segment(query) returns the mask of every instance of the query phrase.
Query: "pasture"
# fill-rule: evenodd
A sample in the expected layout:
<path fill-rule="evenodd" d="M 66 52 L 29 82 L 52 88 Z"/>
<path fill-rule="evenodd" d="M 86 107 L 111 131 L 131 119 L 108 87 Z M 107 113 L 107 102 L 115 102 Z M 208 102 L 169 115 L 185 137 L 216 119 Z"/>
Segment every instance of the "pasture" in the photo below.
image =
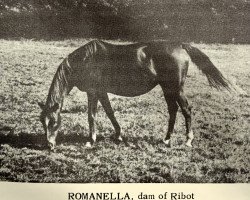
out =
<path fill-rule="evenodd" d="M 87 95 L 74 88 L 65 100 L 62 112 L 62 125 L 59 132 L 57 151 L 49 153 L 46 147 L 46 139 L 39 119 L 40 109 L 37 103 L 45 100 L 54 74 L 58 66 L 66 56 L 78 47 L 84 44 L 88 41 L 77 39 L 60 41 L 1 40 L 0 51 L 0 175 L 0 181 L 31 182 L 54 182 L 71 183 L 110 182 L 136 182 L 195 183 L 249 183 L 250 156 L 249 136 L 250 126 L 250 45 L 192 44 L 207 54 L 219 70 L 237 86 L 238 93 L 229 93 L 225 91 L 218 91 L 209 87 L 205 76 L 201 75 L 196 66 L 190 65 L 185 87 L 185 91 L 192 107 L 194 137 L 193 148 L 189 148 L 184 145 L 186 140 L 185 133 L 184 119 L 179 110 L 172 140 L 172 148 L 167 148 L 162 141 L 167 131 L 168 111 L 160 86 L 155 88 L 145 95 L 131 98 L 109 95 L 116 117 L 122 128 L 122 133 L 126 138 L 126 143 L 118 144 L 114 143 L 111 136 L 114 132 L 112 125 L 100 104 L 98 104 L 97 123 L 97 142 L 91 149 L 84 146 L 88 136 L 87 107 Z"/>

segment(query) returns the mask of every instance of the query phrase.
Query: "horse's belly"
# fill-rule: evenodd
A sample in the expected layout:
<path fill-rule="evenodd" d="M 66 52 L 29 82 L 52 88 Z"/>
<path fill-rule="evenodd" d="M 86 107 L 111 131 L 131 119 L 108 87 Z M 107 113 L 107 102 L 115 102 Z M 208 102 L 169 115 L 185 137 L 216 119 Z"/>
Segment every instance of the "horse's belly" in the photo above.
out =
<path fill-rule="evenodd" d="M 130 97 L 137 96 L 144 94 L 148 92 L 154 88 L 157 84 L 155 82 L 151 81 L 145 82 L 146 81 L 139 82 L 141 81 L 129 81 L 128 79 L 123 81 L 121 79 L 118 81 L 113 81 L 109 80 L 98 82 L 96 82 L 92 80 L 87 79 L 86 81 L 78 82 L 77 87 L 79 89 L 86 92 L 90 91 L 103 92 L 108 93 L 112 93 L 117 95 Z"/>
<path fill-rule="evenodd" d="M 119 84 L 106 87 L 105 89 L 108 93 L 112 93 L 117 95 L 130 97 L 137 96 L 144 94 L 148 92 L 156 86 L 156 84 L 155 83 L 141 84 L 136 83 L 134 84 Z"/>
<path fill-rule="evenodd" d="M 148 92 L 157 85 L 154 79 L 151 77 L 147 75 L 140 73 L 136 74 L 138 75 L 130 74 L 120 74 L 115 76 L 105 77 L 102 83 L 101 88 L 109 93 L 112 93 L 117 95 L 126 96 L 136 96 L 144 94 Z"/>
<path fill-rule="evenodd" d="M 119 62 L 118 61 L 119 65 L 115 65 L 114 63 L 107 62 L 97 63 L 92 63 L 92 66 L 85 68 L 84 72 L 77 75 L 82 77 L 78 79 L 78 83 L 77 87 L 83 91 L 94 90 L 102 92 L 111 93 L 118 95 L 125 96 L 136 96 L 144 94 L 148 92 L 157 85 L 156 80 L 156 75 L 147 70 L 134 62 Z"/>

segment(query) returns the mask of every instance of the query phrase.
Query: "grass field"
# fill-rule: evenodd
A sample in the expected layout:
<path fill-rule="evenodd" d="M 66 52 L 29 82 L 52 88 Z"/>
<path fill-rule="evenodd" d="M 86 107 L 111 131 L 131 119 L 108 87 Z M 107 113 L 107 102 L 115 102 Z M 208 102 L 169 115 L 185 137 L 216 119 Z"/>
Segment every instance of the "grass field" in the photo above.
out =
<path fill-rule="evenodd" d="M 15 41 L 1 40 L 0 51 L 0 157 L 0 181 L 37 182 L 75 182 L 79 183 L 92 182 L 160 182 L 183 183 L 249 183 L 250 155 L 249 139 L 250 123 L 250 45 L 193 44 L 208 55 L 214 63 L 238 88 L 238 94 L 218 91 L 209 87 L 205 78 L 194 65 L 190 66 L 185 90 L 190 103 L 193 107 L 193 128 L 195 135 L 192 149 L 185 147 L 185 131 L 184 120 L 180 112 L 178 112 L 175 132 L 172 136 L 172 148 L 167 148 L 161 141 L 166 135 L 168 116 L 167 107 L 159 86 L 147 94 L 138 97 L 128 98 L 110 95 L 111 102 L 118 120 L 122 128 L 123 135 L 127 138 L 128 144 L 115 144 L 110 137 L 114 132 L 111 123 L 98 103 L 97 143 L 91 148 L 86 148 L 83 144 L 88 136 L 87 109 L 86 94 L 74 89 L 65 100 L 62 116 L 62 123 L 56 152 L 50 154 L 46 148 L 46 141 L 39 118 L 40 109 L 36 102 L 45 101 L 52 78 L 58 66 L 66 55 L 88 41 L 84 40 L 69 40 L 52 42 L 27 40 Z"/>

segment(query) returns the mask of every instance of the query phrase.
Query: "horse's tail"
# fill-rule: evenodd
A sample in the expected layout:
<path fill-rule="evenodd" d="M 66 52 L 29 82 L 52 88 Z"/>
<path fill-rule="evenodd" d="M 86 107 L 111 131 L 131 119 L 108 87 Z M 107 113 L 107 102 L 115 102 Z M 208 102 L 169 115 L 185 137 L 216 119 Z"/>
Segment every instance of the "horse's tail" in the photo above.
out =
<path fill-rule="evenodd" d="M 222 74 L 215 66 L 210 60 L 209 57 L 197 48 L 192 46 L 189 44 L 182 43 L 182 48 L 186 50 L 190 57 L 192 62 L 195 63 L 199 70 L 201 70 L 203 74 L 205 74 L 207 78 L 210 85 L 211 86 L 216 88 L 217 89 L 225 88 L 229 91 L 231 90 L 229 81 L 225 78 Z"/>

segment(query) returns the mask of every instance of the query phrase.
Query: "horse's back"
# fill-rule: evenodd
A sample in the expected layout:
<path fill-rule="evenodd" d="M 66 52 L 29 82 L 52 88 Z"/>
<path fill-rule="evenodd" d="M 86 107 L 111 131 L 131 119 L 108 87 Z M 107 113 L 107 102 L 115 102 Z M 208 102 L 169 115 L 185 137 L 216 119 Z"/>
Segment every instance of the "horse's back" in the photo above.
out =
<path fill-rule="evenodd" d="M 76 62 L 82 62 L 87 59 L 85 57 L 90 57 L 95 60 L 101 59 L 104 61 L 108 59 L 115 61 L 117 60 L 122 61 L 126 61 L 136 59 L 142 55 L 142 54 L 146 54 L 147 57 L 151 57 L 154 55 L 159 55 L 163 56 L 170 55 L 177 49 L 181 48 L 181 43 L 177 42 L 170 42 L 163 40 L 146 42 L 142 42 L 126 44 L 115 44 L 100 40 L 93 40 L 82 46 L 71 53 L 69 57 Z M 140 50 L 144 49 L 144 51 Z"/>

